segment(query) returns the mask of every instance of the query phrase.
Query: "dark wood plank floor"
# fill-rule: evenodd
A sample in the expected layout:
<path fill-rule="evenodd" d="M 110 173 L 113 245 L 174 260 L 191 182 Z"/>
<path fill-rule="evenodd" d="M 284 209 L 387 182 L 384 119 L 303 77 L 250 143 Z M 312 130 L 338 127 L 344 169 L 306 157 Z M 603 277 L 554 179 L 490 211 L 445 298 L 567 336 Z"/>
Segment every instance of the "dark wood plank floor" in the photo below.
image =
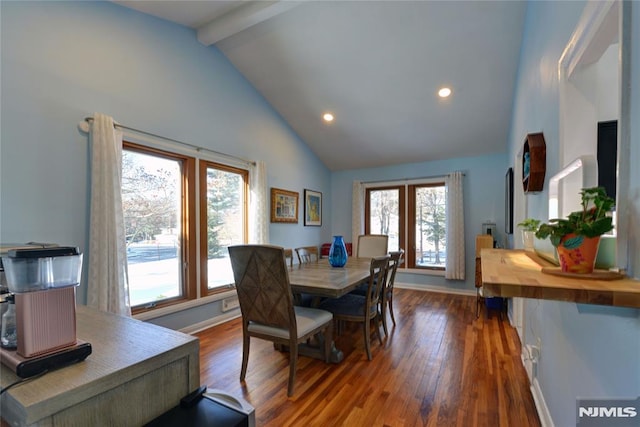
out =
<path fill-rule="evenodd" d="M 350 324 L 334 339 L 346 358 L 339 364 L 330 364 L 303 357 L 299 359 L 295 395 L 287 399 L 288 354 L 275 351 L 272 343 L 252 338 L 246 383 L 239 382 L 242 350 L 241 322 L 237 319 L 196 334 L 200 339 L 201 383 L 211 388 L 219 388 L 245 398 L 256 408 L 257 426 L 514 426 L 523 427 L 540 425 L 524 369 L 520 360 L 520 344 L 516 331 L 496 314 L 475 319 L 475 297 L 400 289 L 395 289 L 396 326 L 381 347 L 377 340 L 372 340 L 373 361 L 368 361 L 364 351 L 361 328 Z"/>

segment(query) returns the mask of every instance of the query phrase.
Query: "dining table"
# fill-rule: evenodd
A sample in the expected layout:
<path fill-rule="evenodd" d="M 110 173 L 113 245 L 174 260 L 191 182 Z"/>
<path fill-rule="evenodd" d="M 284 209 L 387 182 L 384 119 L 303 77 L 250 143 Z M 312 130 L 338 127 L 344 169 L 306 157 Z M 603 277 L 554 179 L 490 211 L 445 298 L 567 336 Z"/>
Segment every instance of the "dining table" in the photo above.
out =
<path fill-rule="evenodd" d="M 329 264 L 328 259 L 322 258 L 315 262 L 300 264 L 295 264 L 289 268 L 289 280 L 293 293 L 304 293 L 320 297 L 338 298 L 350 292 L 364 281 L 368 280 L 370 273 L 370 258 L 361 258 L 349 257 L 345 266 L 341 267 L 334 267 Z"/>
<path fill-rule="evenodd" d="M 293 293 L 302 293 L 309 294 L 318 298 L 338 298 L 352 291 L 360 284 L 369 279 L 371 258 L 361 258 L 349 257 L 345 266 L 341 267 L 332 267 L 326 258 L 322 258 L 315 262 L 300 264 L 295 264 L 288 269 L 290 285 Z M 306 344 L 300 344 L 298 350 L 299 354 L 321 359 L 325 359 L 322 350 L 323 346 L 321 342 Z M 344 357 L 343 353 L 333 343 L 329 362 L 340 363 Z"/>

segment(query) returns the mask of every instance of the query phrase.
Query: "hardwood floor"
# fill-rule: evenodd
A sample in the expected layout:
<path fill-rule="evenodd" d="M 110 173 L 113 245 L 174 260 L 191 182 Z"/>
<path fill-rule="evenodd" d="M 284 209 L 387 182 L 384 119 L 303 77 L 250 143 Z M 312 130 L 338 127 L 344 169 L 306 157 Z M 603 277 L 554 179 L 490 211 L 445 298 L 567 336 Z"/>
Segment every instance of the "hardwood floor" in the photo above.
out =
<path fill-rule="evenodd" d="M 200 339 L 201 383 L 211 388 L 218 388 L 245 398 L 255 407 L 257 426 L 514 426 L 523 427 L 540 425 L 524 369 L 521 363 L 519 337 L 506 318 L 502 320 L 494 313 L 488 318 L 482 313 L 479 319 L 475 319 L 475 297 L 409 290 L 395 288 L 394 307 L 397 324 L 381 347 L 377 339 L 372 339 L 372 361 L 367 361 L 360 325 L 347 325 L 335 340 L 345 357 L 341 364 L 329 364 L 304 357 L 299 357 L 295 394 L 287 399 L 288 354 L 275 351 L 271 342 L 252 339 L 246 382 L 242 385 L 239 380 L 242 351 L 242 335 L 240 318 L 196 334 Z"/>

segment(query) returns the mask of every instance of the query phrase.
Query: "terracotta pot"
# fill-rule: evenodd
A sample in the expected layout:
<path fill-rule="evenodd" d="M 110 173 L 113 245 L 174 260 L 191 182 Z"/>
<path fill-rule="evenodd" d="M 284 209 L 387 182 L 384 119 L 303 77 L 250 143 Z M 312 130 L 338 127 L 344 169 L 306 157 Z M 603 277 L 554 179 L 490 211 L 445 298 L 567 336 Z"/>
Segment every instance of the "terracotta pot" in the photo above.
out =
<path fill-rule="evenodd" d="M 588 274 L 593 272 L 597 253 L 600 240 L 600 236 L 591 238 L 571 233 L 562 238 L 557 248 L 559 262 L 562 271 L 564 272 Z"/>

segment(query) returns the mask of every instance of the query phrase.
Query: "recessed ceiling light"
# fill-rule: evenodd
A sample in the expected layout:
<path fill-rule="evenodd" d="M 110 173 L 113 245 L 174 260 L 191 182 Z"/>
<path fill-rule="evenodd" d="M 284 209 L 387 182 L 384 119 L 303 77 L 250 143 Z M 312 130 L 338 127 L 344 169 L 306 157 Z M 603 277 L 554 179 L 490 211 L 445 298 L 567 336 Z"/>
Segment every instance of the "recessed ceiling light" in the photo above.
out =
<path fill-rule="evenodd" d="M 332 122 L 334 119 L 334 115 L 331 113 L 326 113 L 323 115 L 323 119 L 327 122 Z"/>
<path fill-rule="evenodd" d="M 445 98 L 451 95 L 451 89 L 447 87 L 443 87 L 438 91 L 438 95 L 442 98 Z"/>

